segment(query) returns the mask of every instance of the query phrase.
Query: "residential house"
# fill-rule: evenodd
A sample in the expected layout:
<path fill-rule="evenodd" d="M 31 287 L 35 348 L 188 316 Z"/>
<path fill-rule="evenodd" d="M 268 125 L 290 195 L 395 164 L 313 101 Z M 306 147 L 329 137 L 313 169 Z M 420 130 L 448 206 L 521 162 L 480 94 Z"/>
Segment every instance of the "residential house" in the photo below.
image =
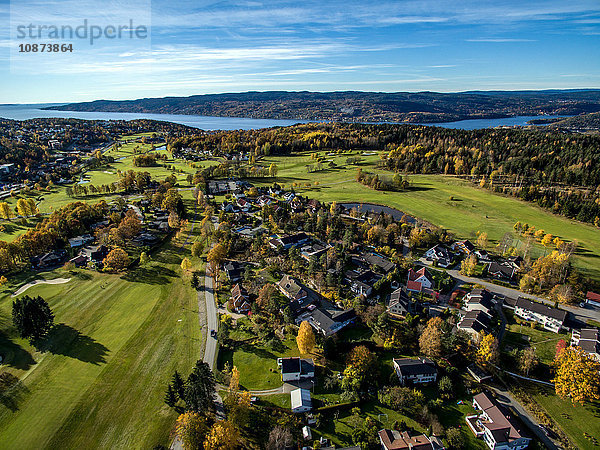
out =
<path fill-rule="evenodd" d="M 532 301 L 522 297 L 519 297 L 515 305 L 515 315 L 529 321 L 534 321 L 539 323 L 547 330 L 557 333 L 562 329 L 567 316 L 567 312 L 563 310 L 544 304 Z"/>
<path fill-rule="evenodd" d="M 411 268 L 408 272 L 407 289 L 409 291 L 418 293 L 431 291 L 434 285 L 434 279 L 424 266 L 422 268 L 416 271 Z"/>
<path fill-rule="evenodd" d="M 389 301 L 387 307 L 388 312 L 392 315 L 404 317 L 408 314 L 413 314 L 414 310 L 413 303 L 409 297 L 405 287 L 400 287 L 393 292 L 390 296 Z"/>
<path fill-rule="evenodd" d="M 237 284 L 232 288 L 231 295 L 231 308 L 234 312 L 242 314 L 249 312 L 251 310 L 251 306 L 248 294 L 245 288 L 243 288 L 241 284 Z"/>
<path fill-rule="evenodd" d="M 289 357 L 287 358 L 278 358 L 277 362 L 281 372 L 281 377 L 283 382 L 304 380 L 314 378 L 315 370 L 314 361 L 311 359 L 304 359 L 297 357 Z"/>
<path fill-rule="evenodd" d="M 224 264 L 224 270 L 227 278 L 232 284 L 242 279 L 244 272 L 244 265 L 237 261 L 229 261 Z"/>
<path fill-rule="evenodd" d="M 427 261 L 435 262 L 441 267 L 446 268 L 452 264 L 453 256 L 449 249 L 443 245 L 439 244 L 426 251 L 424 256 Z"/>
<path fill-rule="evenodd" d="M 295 301 L 301 302 L 308 297 L 308 290 L 299 282 L 290 276 L 286 274 L 277 284 L 277 286 L 282 293 L 284 295 L 289 299 Z"/>
<path fill-rule="evenodd" d="M 521 257 L 512 257 L 499 261 L 495 261 L 488 263 L 487 268 L 487 272 L 490 277 L 503 281 L 509 282 L 513 281 L 516 275 L 520 270 L 520 266 L 523 261 Z"/>
<path fill-rule="evenodd" d="M 108 247 L 104 245 L 98 244 L 100 245 L 89 246 L 85 248 L 80 253 L 84 255 L 88 258 L 88 260 L 92 262 L 99 263 L 108 255 L 109 251 Z"/>
<path fill-rule="evenodd" d="M 584 351 L 597 360 L 600 361 L 600 330 L 593 328 L 586 328 L 579 330 L 573 330 L 571 340 L 571 346 L 580 346 Z"/>
<path fill-rule="evenodd" d="M 489 334 L 491 323 L 491 316 L 486 312 L 479 310 L 471 310 L 465 315 L 457 325 L 457 329 L 465 331 L 471 334 L 474 340 L 479 339 L 480 334 L 483 333 Z"/>
<path fill-rule="evenodd" d="M 400 382 L 403 385 L 421 384 L 435 382 L 437 378 L 437 369 L 434 362 L 427 358 L 402 358 L 393 360 L 393 365 Z"/>
<path fill-rule="evenodd" d="M 351 291 L 358 296 L 362 295 L 366 298 L 370 297 L 373 291 L 375 284 L 383 277 L 370 270 L 359 269 L 349 270 L 345 272 L 345 280 L 350 286 Z"/>
<path fill-rule="evenodd" d="M 518 424 L 494 398 L 486 392 L 482 392 L 473 398 L 473 407 L 481 413 L 466 417 L 466 422 L 476 437 L 482 438 L 487 445 L 492 450 L 518 450 L 525 449 L 529 444 L 531 439 L 524 436 Z"/>
<path fill-rule="evenodd" d="M 293 247 L 298 247 L 303 245 L 309 242 L 311 238 L 305 232 L 301 232 L 294 235 L 281 236 L 277 236 L 271 239 L 270 239 L 269 243 L 272 248 L 280 250 L 288 250 Z"/>
<path fill-rule="evenodd" d="M 443 448 L 436 438 L 434 442 L 424 434 L 411 436 L 407 431 L 400 431 L 387 429 L 383 429 L 378 432 L 381 445 L 384 450 L 432 450 L 443 449 Z"/>
<path fill-rule="evenodd" d="M 600 294 L 590 291 L 588 291 L 586 295 L 586 303 L 591 305 L 594 306 L 600 306 Z"/>
<path fill-rule="evenodd" d="M 331 246 L 332 245 L 327 244 L 314 240 L 313 240 L 307 244 L 302 246 L 300 250 L 301 255 L 305 260 L 310 262 L 310 260 L 314 258 L 318 258 L 322 255 L 326 253 Z"/>
<path fill-rule="evenodd" d="M 68 239 L 69 244 L 71 248 L 75 249 L 76 248 L 80 248 L 94 241 L 94 239 L 91 235 L 87 234 Z"/>
<path fill-rule="evenodd" d="M 293 413 L 302 413 L 310 411 L 312 408 L 312 403 L 310 390 L 306 389 L 298 388 L 291 391 L 291 409 Z"/>
<path fill-rule="evenodd" d="M 494 306 L 493 301 L 493 296 L 490 292 L 485 289 L 477 288 L 466 294 L 464 299 L 465 303 L 465 309 L 468 311 L 473 311 L 477 310 L 485 312 L 491 315 Z"/>
<path fill-rule="evenodd" d="M 321 306 L 317 307 L 302 314 L 296 318 L 296 323 L 300 323 L 307 320 L 313 328 L 319 333 L 326 337 L 331 336 L 350 324 L 355 320 L 356 316 L 354 309 L 343 310 L 336 307 L 323 301 Z"/>
<path fill-rule="evenodd" d="M 67 255 L 66 251 L 62 249 L 54 250 L 39 256 L 31 258 L 31 261 L 34 267 L 38 269 L 47 269 L 56 267 L 60 265 L 65 259 Z"/>
<path fill-rule="evenodd" d="M 486 264 L 492 262 L 491 258 L 489 254 L 486 250 L 476 250 L 474 253 L 477 258 L 479 263 L 483 263 Z"/>
<path fill-rule="evenodd" d="M 476 250 L 474 245 L 468 240 L 461 240 L 463 241 L 458 241 L 453 244 L 452 249 L 452 250 L 461 252 L 462 253 L 468 256 L 472 254 Z"/>
<path fill-rule="evenodd" d="M 395 264 L 385 257 L 376 253 L 371 252 L 367 252 L 362 255 L 363 260 L 370 266 L 374 266 L 386 274 L 394 270 L 396 266 Z"/>

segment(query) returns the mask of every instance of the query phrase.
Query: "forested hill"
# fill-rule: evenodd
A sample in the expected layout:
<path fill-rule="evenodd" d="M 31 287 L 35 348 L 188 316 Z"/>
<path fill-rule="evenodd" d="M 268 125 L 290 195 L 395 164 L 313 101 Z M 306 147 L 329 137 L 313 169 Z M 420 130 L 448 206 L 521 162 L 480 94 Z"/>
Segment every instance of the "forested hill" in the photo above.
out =
<path fill-rule="evenodd" d="M 385 121 L 394 122 L 420 122 L 427 123 L 452 121 L 473 118 L 489 118 L 519 115 L 573 115 L 600 111 L 600 90 L 551 90 L 547 91 L 478 91 L 459 93 L 441 93 L 429 92 L 409 93 L 405 92 L 391 93 L 349 91 L 345 92 L 296 92 L 276 91 L 215 94 L 179 97 L 150 98 L 122 101 L 97 100 L 92 102 L 76 103 L 46 108 L 57 110 L 158 113 L 279 119 L 318 120 L 371 122 Z"/>
<path fill-rule="evenodd" d="M 552 128 L 565 129 L 586 131 L 587 130 L 600 130 L 600 113 L 590 113 L 568 118 L 554 123 L 549 126 Z"/>

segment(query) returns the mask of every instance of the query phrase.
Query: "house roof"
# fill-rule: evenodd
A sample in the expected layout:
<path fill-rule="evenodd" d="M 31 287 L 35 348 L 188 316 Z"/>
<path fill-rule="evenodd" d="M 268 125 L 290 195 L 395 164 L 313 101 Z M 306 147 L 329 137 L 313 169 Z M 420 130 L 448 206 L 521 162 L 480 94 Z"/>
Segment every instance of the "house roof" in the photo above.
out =
<path fill-rule="evenodd" d="M 317 307 L 311 313 L 312 320 L 311 324 L 319 329 L 327 335 L 328 335 L 335 331 L 336 326 L 354 318 L 355 314 L 354 309 L 341 310 L 333 308 Z"/>
<path fill-rule="evenodd" d="M 523 437 L 515 421 L 509 416 L 497 402 L 497 401 L 486 392 L 475 395 L 473 399 L 482 409 L 490 419 L 490 421 L 481 420 L 482 425 L 487 428 L 494 437 L 497 443 L 505 442 L 509 442 Z"/>
<path fill-rule="evenodd" d="M 382 444 L 386 450 L 402 450 L 406 449 L 421 450 L 430 450 L 434 448 L 430 440 L 424 435 L 420 435 L 412 436 L 406 431 L 401 432 L 396 430 L 383 429 L 378 432 Z"/>
<path fill-rule="evenodd" d="M 405 289 L 401 287 L 401 288 L 397 289 L 391 294 L 388 305 L 389 308 L 396 307 L 400 308 L 404 314 L 408 313 L 412 311 L 412 307 L 410 299 Z"/>
<path fill-rule="evenodd" d="M 369 252 L 364 254 L 363 257 L 368 264 L 376 266 L 382 269 L 386 273 L 391 271 L 395 268 L 395 264 L 388 259 L 378 254 Z"/>
<path fill-rule="evenodd" d="M 408 280 L 411 281 L 415 281 L 421 277 L 424 276 L 432 283 L 433 279 L 431 275 L 427 270 L 425 267 L 423 267 L 417 271 L 411 268 L 408 272 Z"/>
<path fill-rule="evenodd" d="M 289 298 L 296 299 L 302 298 L 308 296 L 307 292 L 302 285 L 293 278 L 286 274 L 278 284 L 279 288 L 284 291 Z"/>
<path fill-rule="evenodd" d="M 394 359 L 393 361 L 395 365 L 401 373 L 402 376 L 415 375 L 422 375 L 435 374 L 437 373 L 437 369 L 434 362 L 426 358 L 420 358 L 416 359 L 410 358 L 402 358 L 398 359 Z"/>
<path fill-rule="evenodd" d="M 306 389 L 299 388 L 291 391 L 291 406 L 292 410 L 302 407 L 306 407 L 311 408 L 312 404 L 310 390 Z"/>
<path fill-rule="evenodd" d="M 492 300 L 493 296 L 490 292 L 484 289 L 475 289 L 468 294 L 467 293 L 468 303 L 471 304 L 479 304 L 483 306 L 488 309 L 490 309 L 494 306 Z"/>
<path fill-rule="evenodd" d="M 590 291 L 588 291 L 586 295 L 586 299 L 589 300 L 597 302 L 600 302 L 600 294 Z"/>
<path fill-rule="evenodd" d="M 301 373 L 301 363 L 300 358 L 296 357 L 291 357 L 289 358 L 281 358 L 281 370 L 282 374 L 295 373 Z"/>
<path fill-rule="evenodd" d="M 531 311 L 535 313 L 549 317 L 563 322 L 567 316 L 567 312 L 551 306 L 529 300 L 523 297 L 519 297 L 516 303 L 516 307 Z"/>

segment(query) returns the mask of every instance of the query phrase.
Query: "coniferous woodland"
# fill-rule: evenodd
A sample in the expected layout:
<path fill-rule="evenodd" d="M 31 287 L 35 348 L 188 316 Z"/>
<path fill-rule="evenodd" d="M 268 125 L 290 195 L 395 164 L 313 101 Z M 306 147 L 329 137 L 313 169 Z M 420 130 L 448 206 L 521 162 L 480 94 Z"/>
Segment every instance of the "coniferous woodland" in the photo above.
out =
<path fill-rule="evenodd" d="M 379 164 L 381 168 L 394 172 L 454 175 L 471 179 L 483 187 L 534 202 L 557 213 L 586 222 L 599 224 L 600 210 L 598 186 L 600 182 L 600 137 L 596 135 L 568 134 L 550 130 L 494 129 L 464 130 L 394 124 L 328 124 L 297 125 L 290 127 L 243 131 L 224 131 L 171 138 L 168 142 L 168 149 L 176 153 L 187 147 L 197 151 L 210 151 L 214 154 L 233 155 L 244 152 L 256 157 L 272 154 L 292 154 L 296 152 L 323 150 L 370 150 L 385 151 Z"/>

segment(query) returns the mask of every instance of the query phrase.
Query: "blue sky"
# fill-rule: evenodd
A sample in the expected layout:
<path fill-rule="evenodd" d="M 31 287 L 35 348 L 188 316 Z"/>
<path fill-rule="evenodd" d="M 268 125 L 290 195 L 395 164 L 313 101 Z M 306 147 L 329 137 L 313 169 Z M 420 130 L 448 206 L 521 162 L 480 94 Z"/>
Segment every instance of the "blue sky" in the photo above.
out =
<path fill-rule="evenodd" d="M 0 31 L 0 103 L 54 102 L 190 95 L 207 93 L 276 90 L 338 91 L 342 90 L 397 91 L 437 91 L 549 89 L 554 88 L 600 88 L 600 0 L 490 1 L 335 1 L 241 1 L 237 2 L 138 0 L 121 1 L 63 0 L 15 0 L 12 4 L 0 0 L 0 14 L 4 26 Z M 130 19 L 149 28 L 150 36 L 145 39 L 100 39 L 91 47 L 86 40 L 73 40 L 73 54 L 19 54 L 17 45 L 33 40 L 15 40 L 16 25 L 29 23 L 77 26 L 85 19 L 92 23 L 121 25 Z"/>

